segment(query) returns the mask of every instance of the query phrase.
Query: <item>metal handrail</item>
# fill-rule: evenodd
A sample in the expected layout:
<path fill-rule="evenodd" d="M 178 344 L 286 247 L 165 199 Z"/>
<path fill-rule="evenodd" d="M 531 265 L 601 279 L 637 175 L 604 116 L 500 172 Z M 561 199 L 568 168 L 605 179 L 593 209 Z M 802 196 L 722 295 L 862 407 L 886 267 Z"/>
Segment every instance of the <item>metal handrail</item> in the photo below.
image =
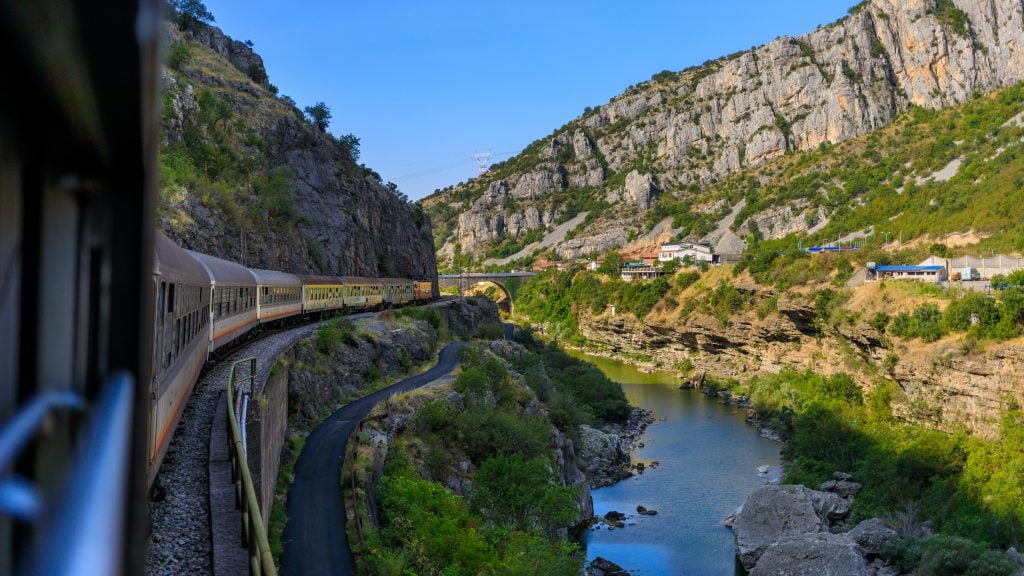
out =
<path fill-rule="evenodd" d="M 228 423 L 229 429 L 229 452 L 231 456 L 233 475 L 236 485 L 236 503 L 242 510 L 242 540 L 249 552 L 249 567 L 251 576 L 276 576 L 277 572 L 259 507 L 254 485 L 248 465 L 246 452 L 242 442 L 241 427 L 234 405 L 235 371 L 238 365 L 249 362 L 249 372 L 250 390 L 254 391 L 256 372 L 256 357 L 249 357 L 232 363 L 227 390 Z"/>
<path fill-rule="evenodd" d="M 31 400 L 0 429 L 0 514 L 9 515 L 28 521 L 37 520 L 43 509 L 42 498 L 39 491 L 31 482 L 9 473 L 19 455 L 35 436 L 36 431 L 42 424 L 46 416 L 53 411 L 64 409 L 77 411 L 85 409 L 85 403 L 78 393 L 68 390 L 42 392 Z"/>
<path fill-rule="evenodd" d="M 123 533 L 127 507 L 133 402 L 134 398 L 134 379 L 128 372 L 120 372 L 110 378 L 96 404 L 62 498 L 58 503 L 39 543 L 30 574 L 83 576 L 95 574 L 119 574 L 123 553 Z"/>

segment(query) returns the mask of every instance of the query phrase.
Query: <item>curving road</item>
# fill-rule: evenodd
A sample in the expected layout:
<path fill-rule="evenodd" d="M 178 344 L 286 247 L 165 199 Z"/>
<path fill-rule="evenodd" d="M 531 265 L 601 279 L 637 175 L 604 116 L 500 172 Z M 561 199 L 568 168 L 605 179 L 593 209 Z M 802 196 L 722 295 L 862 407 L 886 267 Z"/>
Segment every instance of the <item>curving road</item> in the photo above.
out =
<path fill-rule="evenodd" d="M 311 575 L 331 575 L 346 576 L 355 574 L 355 566 L 345 533 L 346 515 L 339 482 L 339 477 L 349 436 L 361 419 L 380 401 L 394 394 L 411 390 L 424 385 L 451 372 L 459 363 L 458 350 L 467 344 L 459 342 L 447 345 L 440 353 L 437 365 L 426 372 L 406 379 L 346 405 L 334 412 L 309 435 L 295 467 L 295 477 L 289 492 L 287 504 L 288 520 L 283 534 L 284 548 L 281 563 L 281 573 L 288 576 Z"/>

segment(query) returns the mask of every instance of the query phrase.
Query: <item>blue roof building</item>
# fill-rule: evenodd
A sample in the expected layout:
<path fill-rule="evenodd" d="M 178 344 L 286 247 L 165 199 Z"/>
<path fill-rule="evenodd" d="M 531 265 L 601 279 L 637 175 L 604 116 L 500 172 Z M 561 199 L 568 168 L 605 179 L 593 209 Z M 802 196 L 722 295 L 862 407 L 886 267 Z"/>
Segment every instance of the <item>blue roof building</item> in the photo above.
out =
<path fill-rule="evenodd" d="M 881 280 L 886 279 L 927 281 L 939 283 L 947 280 L 948 276 L 945 266 L 939 265 L 882 265 L 876 266 L 872 263 L 868 263 L 867 280 Z"/>

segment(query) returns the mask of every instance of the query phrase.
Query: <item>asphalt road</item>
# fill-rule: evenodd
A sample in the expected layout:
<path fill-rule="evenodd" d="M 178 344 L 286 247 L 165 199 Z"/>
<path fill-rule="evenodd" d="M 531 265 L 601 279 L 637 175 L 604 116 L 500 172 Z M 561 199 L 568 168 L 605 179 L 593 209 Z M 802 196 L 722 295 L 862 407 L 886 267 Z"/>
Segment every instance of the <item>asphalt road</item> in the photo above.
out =
<path fill-rule="evenodd" d="M 426 372 L 409 378 L 346 405 L 336 411 L 311 433 L 295 466 L 295 476 L 287 501 L 288 520 L 283 534 L 284 546 L 280 570 L 285 576 L 316 575 L 346 576 L 355 574 L 355 563 L 345 533 L 346 516 L 339 477 L 348 438 L 360 420 L 380 401 L 391 395 L 417 388 L 451 372 L 459 362 L 457 352 L 466 343 L 451 343 L 441 351 L 437 365 Z"/>

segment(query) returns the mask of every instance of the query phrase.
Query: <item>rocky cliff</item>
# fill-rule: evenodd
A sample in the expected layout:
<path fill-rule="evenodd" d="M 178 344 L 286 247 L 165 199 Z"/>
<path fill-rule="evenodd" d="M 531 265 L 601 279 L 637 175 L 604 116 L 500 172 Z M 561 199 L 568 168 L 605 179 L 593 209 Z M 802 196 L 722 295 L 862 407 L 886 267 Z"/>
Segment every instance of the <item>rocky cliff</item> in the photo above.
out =
<path fill-rule="evenodd" d="M 864 390 L 872 390 L 881 378 L 897 384 L 900 393 L 893 400 L 893 413 L 900 419 L 951 432 L 961 426 L 983 437 L 998 437 L 1001 416 L 1011 405 L 1024 403 L 1024 344 L 1020 339 L 988 343 L 979 349 L 971 348 L 955 335 L 930 344 L 918 340 L 893 342 L 866 321 L 870 317 L 863 302 L 869 296 L 853 297 L 846 306 L 853 312 L 843 324 L 823 326 L 816 320 L 813 300 L 797 294 L 776 295 L 769 289 L 747 284 L 747 289 L 755 301 L 777 298 L 777 310 L 762 316 L 752 310 L 734 315 L 726 321 L 698 311 L 681 317 L 677 309 L 666 310 L 663 302 L 644 321 L 627 314 L 579 314 L 579 331 L 601 354 L 653 369 L 689 368 L 681 377 L 695 380 L 698 385 L 706 378 L 747 380 L 756 375 L 790 369 L 809 369 L 821 374 L 850 373 Z M 870 285 L 862 290 L 865 294 L 876 288 Z"/>
<path fill-rule="evenodd" d="M 163 141 L 161 153 L 161 195 L 158 213 L 162 230 L 188 248 L 245 263 L 250 266 L 294 272 L 435 279 L 436 271 L 429 218 L 391 185 L 385 185 L 374 171 L 358 164 L 358 139 L 350 135 L 338 139 L 310 123 L 290 98 L 277 95 L 277 88 L 270 84 L 262 60 L 249 44 L 230 39 L 215 27 L 199 24 L 184 29 L 173 23 L 167 27 L 168 65 L 163 72 Z"/>
<path fill-rule="evenodd" d="M 872 0 L 856 5 L 844 19 L 797 38 L 787 37 L 680 72 L 662 72 L 572 121 L 477 179 L 434 194 L 422 202 L 436 222 L 435 242 L 443 259 L 470 253 L 480 260 L 497 247 L 521 247 L 530 231 L 545 231 L 579 212 L 588 212 L 588 220 L 571 233 L 573 247 L 555 245 L 554 251 L 564 256 L 604 250 L 623 243 L 623 229 L 649 227 L 652 206 L 682 202 L 690 218 L 712 223 L 724 217 L 738 198 L 725 192 L 709 193 L 707 186 L 741 170 L 766 165 L 789 154 L 851 139 L 887 124 L 912 106 L 934 109 L 965 102 L 975 96 L 1024 79 L 1024 8 L 1014 0 Z M 788 231 L 806 230 L 828 214 L 820 213 L 814 217 L 786 218 L 782 215 L 762 215 Z M 699 239 L 711 231 L 708 226 L 675 228 L 674 234 Z"/>

